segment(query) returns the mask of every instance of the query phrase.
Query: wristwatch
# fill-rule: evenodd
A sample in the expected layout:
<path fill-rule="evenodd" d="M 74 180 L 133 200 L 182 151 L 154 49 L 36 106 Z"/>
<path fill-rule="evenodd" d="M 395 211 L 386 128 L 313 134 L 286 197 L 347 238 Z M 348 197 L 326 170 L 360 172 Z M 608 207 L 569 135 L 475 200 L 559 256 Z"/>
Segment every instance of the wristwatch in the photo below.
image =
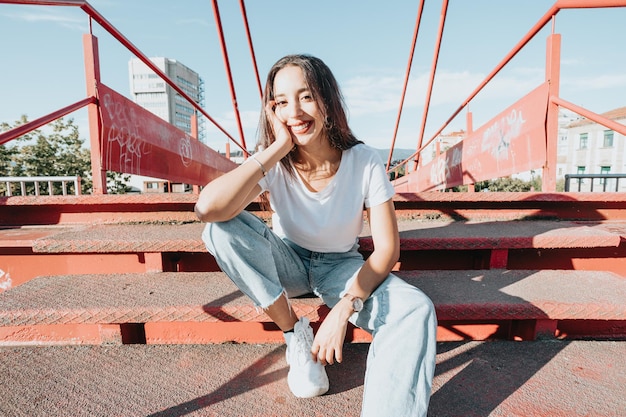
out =
<path fill-rule="evenodd" d="M 363 309 L 363 300 L 360 298 L 352 295 L 348 293 L 344 294 L 344 298 L 348 298 L 350 300 L 352 307 L 353 311 L 358 313 L 359 312 Z"/>

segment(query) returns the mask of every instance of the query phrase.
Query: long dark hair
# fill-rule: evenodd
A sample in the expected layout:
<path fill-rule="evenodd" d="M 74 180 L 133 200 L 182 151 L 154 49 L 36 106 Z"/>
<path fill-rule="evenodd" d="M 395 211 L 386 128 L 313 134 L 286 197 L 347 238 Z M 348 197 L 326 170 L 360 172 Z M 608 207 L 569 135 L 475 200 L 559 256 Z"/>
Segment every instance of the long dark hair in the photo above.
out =
<path fill-rule="evenodd" d="M 307 86 L 313 97 L 324 119 L 323 133 L 332 146 L 341 150 L 346 150 L 362 142 L 356 138 L 349 127 L 345 109 L 345 103 L 337 81 L 329 68 L 321 59 L 305 54 L 285 56 L 275 63 L 269 72 L 265 86 L 262 109 L 259 126 L 259 137 L 257 146 L 266 148 L 275 141 L 275 136 L 264 110 L 268 102 L 274 99 L 274 81 L 277 73 L 282 69 L 288 66 L 296 66 L 302 69 Z M 281 163 L 289 173 L 293 173 L 292 163 L 294 156 L 293 151 L 282 159 Z"/>

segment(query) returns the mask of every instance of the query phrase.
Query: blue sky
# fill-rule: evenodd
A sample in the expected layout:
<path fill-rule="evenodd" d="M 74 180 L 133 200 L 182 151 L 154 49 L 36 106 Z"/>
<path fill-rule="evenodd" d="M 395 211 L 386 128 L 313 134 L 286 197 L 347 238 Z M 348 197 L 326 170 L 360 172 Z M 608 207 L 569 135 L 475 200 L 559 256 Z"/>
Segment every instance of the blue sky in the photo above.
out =
<path fill-rule="evenodd" d="M 249 0 L 245 3 L 262 83 L 269 68 L 278 58 L 290 53 L 310 53 L 323 59 L 333 69 L 346 97 L 352 127 L 358 137 L 374 147 L 388 148 L 395 126 L 417 12 L 418 0 L 314 0 Z M 88 30 L 88 18 L 79 8 L 0 4 L 0 47 L 3 63 L 0 67 L 0 121 L 12 123 L 25 113 L 32 120 L 86 97 L 81 35 Z M 450 117 L 460 104 L 555 2 L 551 0 L 450 0 L 439 64 L 425 136 L 429 138 Z M 206 111 L 234 136 L 238 137 L 226 75 L 210 0 L 167 1 L 163 0 L 93 0 L 89 2 L 147 56 L 163 56 L 177 60 L 199 73 L 205 82 Z M 626 54 L 622 48 L 626 33 L 626 8 L 561 10 L 556 19 L 556 32 L 562 34 L 561 98 L 599 113 L 626 105 Z M 475 129 L 541 83 L 544 78 L 546 38 L 552 28 L 549 23 L 471 104 Z M 260 104 L 238 0 L 220 0 L 219 7 L 248 147 L 254 144 Z M 442 1 L 426 0 L 404 111 L 395 147 L 416 149 Z M 129 95 L 128 62 L 132 55 L 94 22 L 94 34 L 99 38 L 102 81 L 124 95 Z M 207 145 L 223 152 L 227 138 L 207 123 Z M 72 114 L 86 140 L 88 132 L 85 111 Z M 465 128 L 464 111 L 444 132 Z"/>

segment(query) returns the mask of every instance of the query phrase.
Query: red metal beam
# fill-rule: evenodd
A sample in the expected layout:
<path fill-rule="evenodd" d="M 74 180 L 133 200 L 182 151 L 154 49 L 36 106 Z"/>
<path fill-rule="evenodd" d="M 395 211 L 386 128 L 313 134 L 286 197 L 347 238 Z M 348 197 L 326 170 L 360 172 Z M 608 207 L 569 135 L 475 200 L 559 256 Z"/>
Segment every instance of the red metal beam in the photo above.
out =
<path fill-rule="evenodd" d="M 186 184 L 203 185 L 222 174 L 236 168 L 236 164 L 184 132 L 103 84 L 99 84 L 97 88 L 99 93 L 102 125 L 102 145 L 101 165 L 106 170 L 148 176 Z"/>
<path fill-rule="evenodd" d="M 215 20 L 219 36 L 226 73 L 229 84 L 233 107 L 241 140 L 240 148 L 244 151 L 244 155 L 248 154 L 246 147 L 245 138 L 237 102 L 236 92 L 234 86 L 226 45 L 218 7 L 217 0 L 213 0 L 212 2 Z"/>
<path fill-rule="evenodd" d="M 401 178 L 401 182 L 394 182 L 397 191 L 425 191 L 442 190 L 459 185 L 472 183 L 531 170 L 544 164 L 546 160 L 546 109 L 548 101 L 549 83 L 545 82 L 537 88 L 490 120 L 480 128 L 465 137 L 463 141 L 458 143 L 441 154 L 434 157 L 432 161 L 420 166 L 419 170 L 410 173 Z"/>
<path fill-rule="evenodd" d="M 45 1 L 39 0 L 0 0 L 0 3 L 8 4 L 31 5 L 57 6 L 77 6 L 79 7 L 87 3 L 85 0 L 64 0 L 60 1 L 50 0 Z"/>
<path fill-rule="evenodd" d="M 102 156 L 103 139 L 102 124 L 100 114 L 100 106 L 98 102 L 97 104 L 88 105 L 90 154 L 92 174 L 92 192 L 95 194 L 106 194 L 107 190 L 107 182 L 106 171 L 102 165 Z M 83 46 L 86 89 L 88 95 L 98 97 L 98 91 L 97 87 L 100 83 L 100 68 L 98 44 L 97 38 L 91 34 L 83 34 Z"/>
<path fill-rule="evenodd" d="M 434 82 L 434 80 L 437 68 L 438 60 L 445 23 L 446 16 L 447 14 L 448 0 L 442 0 L 442 9 L 440 15 L 439 27 L 435 49 L 433 57 L 429 82 L 426 93 L 423 116 L 418 135 L 418 144 L 417 146 L 418 150 L 415 154 L 414 169 L 416 169 L 419 161 L 419 151 L 422 147 L 423 137 L 425 129 Z"/>
<path fill-rule="evenodd" d="M 153 71 L 157 74 L 171 87 L 179 94 L 183 97 L 195 108 L 200 112 L 231 140 L 240 146 L 236 140 L 181 88 L 176 84 L 162 71 L 144 54 L 133 44 L 125 37 L 119 31 L 88 3 L 86 2 L 80 7 L 110 34 L 132 53 L 136 56 Z"/>
<path fill-rule="evenodd" d="M 8 142 L 51 122 L 90 104 L 98 103 L 95 97 L 88 97 L 68 106 L 62 108 L 56 111 L 32 121 L 16 127 L 0 134 L 0 145 Z"/>
<path fill-rule="evenodd" d="M 256 59 L 252 40 L 249 27 L 245 5 L 244 0 L 240 0 L 240 6 L 245 27 L 250 51 L 252 59 L 253 66 L 259 92 L 261 100 L 263 96 L 263 91 L 258 69 L 257 63 Z"/>
<path fill-rule="evenodd" d="M 542 167 L 542 191 L 547 192 L 556 192 L 557 173 L 556 169 L 557 163 L 559 127 L 559 109 L 557 105 L 548 100 L 545 109 L 546 113 L 545 130 L 545 150 L 546 148 L 545 161 Z M 561 35 L 553 33 L 548 38 L 546 44 L 546 56 L 545 79 L 549 86 L 549 90 L 548 97 L 553 95 L 558 97 L 560 89 L 560 83 L 561 41 Z M 553 32 L 555 22 L 553 17 Z"/>
<path fill-rule="evenodd" d="M 562 0 L 558 0 L 553 7 L 558 7 L 559 9 L 576 8 L 595 8 L 618 7 L 622 7 L 626 6 L 626 1 L 622 0 Z"/>
<path fill-rule="evenodd" d="M 560 10 L 574 8 L 594 8 L 617 7 L 626 7 L 626 0 L 557 0 L 549 9 L 529 31 L 500 62 L 468 97 L 452 114 L 427 142 L 418 147 L 417 151 L 408 157 L 397 166 L 403 166 L 413 159 L 425 148 L 430 145 L 435 138 L 444 130 L 469 103 L 515 56 Z"/>
<path fill-rule="evenodd" d="M 197 103 L 183 90 L 162 71 L 144 54 L 133 44 L 125 37 L 119 31 L 88 3 L 84 2 L 81 8 L 117 40 L 159 76 L 178 93 L 183 97 L 195 108 L 199 111 L 223 133 L 230 139 L 240 146 L 234 138 L 222 127 Z"/>
<path fill-rule="evenodd" d="M 420 0 L 414 31 L 411 49 L 407 66 L 406 74 L 402 91 L 399 109 L 388 157 L 387 164 L 387 170 L 391 165 L 393 152 L 401 118 L 406 93 L 408 86 L 409 78 L 413 60 L 422 15 L 425 0 Z"/>
<path fill-rule="evenodd" d="M 425 148 L 430 145 L 435 138 L 444 130 L 469 103 L 515 56 L 553 17 L 560 10 L 556 2 L 544 15 L 501 61 L 463 102 L 444 123 L 431 137 L 426 143 L 421 144 L 416 151 L 397 166 L 404 165 L 414 158 Z M 626 1 L 620 0 L 620 1 L 626 4 Z M 433 73 L 430 77 L 434 77 Z M 422 139 L 420 134 L 420 141 Z"/>
<path fill-rule="evenodd" d="M 183 90 L 177 85 L 165 74 L 144 54 L 122 34 L 92 6 L 87 1 L 81 0 L 63 0 L 59 1 L 49 0 L 0 0 L 0 4 L 42 5 L 53 6 L 70 6 L 79 7 L 88 15 L 99 24 L 112 36 L 158 75 L 179 94 L 183 97 L 195 108 L 201 113 L 221 131 L 225 135 L 245 152 L 245 147 L 243 147 L 214 119 L 197 103 Z"/>
<path fill-rule="evenodd" d="M 568 109 L 597 123 L 605 126 L 625 136 L 626 136 L 626 126 L 622 124 L 616 122 L 605 117 L 585 109 L 581 107 L 555 96 L 551 96 L 550 101 L 560 106 Z"/>

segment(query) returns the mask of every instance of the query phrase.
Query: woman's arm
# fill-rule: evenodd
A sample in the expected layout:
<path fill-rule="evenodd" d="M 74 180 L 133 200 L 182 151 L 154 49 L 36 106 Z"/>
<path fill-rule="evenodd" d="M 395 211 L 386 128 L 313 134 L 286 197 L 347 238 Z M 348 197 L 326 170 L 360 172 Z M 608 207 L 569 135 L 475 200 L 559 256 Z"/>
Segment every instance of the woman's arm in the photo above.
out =
<path fill-rule="evenodd" d="M 262 178 L 263 174 L 259 166 L 254 161 L 250 161 L 242 164 L 233 170 L 217 178 L 210 182 L 204 187 L 199 196 L 194 209 L 197 216 L 201 221 L 208 222 L 216 222 L 229 220 L 238 214 L 255 198 L 260 194 L 262 188 L 258 185 L 258 181 Z M 263 159 L 259 156 L 255 156 L 259 162 L 263 163 Z"/>
<path fill-rule="evenodd" d="M 250 161 L 215 179 L 206 185 L 200 194 L 195 207 L 195 213 L 200 220 L 206 222 L 216 222 L 230 220 L 237 215 L 261 193 L 261 187 L 257 184 L 264 174 L 258 163 Z M 285 124 L 277 117 L 273 108 L 274 104 L 271 100 L 266 108 L 266 114 L 272 123 L 277 139 L 266 149 L 254 155 L 255 160 L 262 165 L 264 170 L 267 171 L 287 155 L 293 147 L 293 142 L 290 134 Z"/>
<path fill-rule="evenodd" d="M 368 216 L 372 237 L 374 249 L 361 269 L 356 279 L 348 291 L 348 293 L 364 300 L 368 298 L 371 294 L 389 274 L 399 259 L 400 251 L 400 244 L 398 228 L 393 201 L 391 199 L 382 204 L 368 209 Z"/>
<path fill-rule="evenodd" d="M 385 203 L 368 209 L 368 215 L 374 247 L 373 251 L 360 270 L 356 279 L 348 291 L 350 295 L 366 300 L 388 275 L 398 260 L 400 251 L 399 232 L 392 198 Z M 312 355 L 324 365 L 342 361 L 342 349 L 347 328 L 348 320 L 353 313 L 352 305 L 348 298 L 344 297 L 335 305 L 319 328 L 312 346 Z"/>

